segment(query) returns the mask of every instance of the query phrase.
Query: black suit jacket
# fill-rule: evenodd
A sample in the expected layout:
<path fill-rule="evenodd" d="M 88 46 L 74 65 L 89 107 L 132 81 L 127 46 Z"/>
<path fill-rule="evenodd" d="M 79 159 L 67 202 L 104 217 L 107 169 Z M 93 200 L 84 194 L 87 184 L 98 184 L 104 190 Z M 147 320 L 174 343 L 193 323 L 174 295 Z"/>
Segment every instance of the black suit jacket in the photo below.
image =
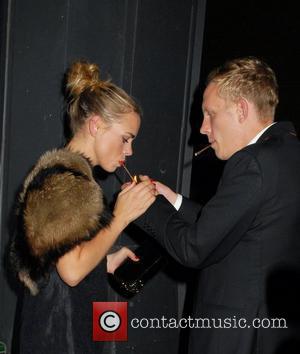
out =
<path fill-rule="evenodd" d="M 194 305 L 193 317 L 197 319 L 191 332 L 190 353 L 217 354 L 243 354 L 258 353 L 269 354 L 290 353 L 286 348 L 296 346 L 297 339 L 293 336 L 299 321 L 293 314 L 300 313 L 298 304 L 300 297 L 295 300 L 295 294 L 299 294 L 300 250 L 300 145 L 292 125 L 288 122 L 279 122 L 268 128 L 256 143 L 248 146 L 234 154 L 227 162 L 215 196 L 203 208 L 185 198 L 178 213 L 163 197 L 158 197 L 156 202 L 151 206 L 145 215 L 138 220 L 139 225 L 164 246 L 171 256 L 183 265 L 199 269 Z M 290 328 L 276 329 L 266 329 L 273 318 L 284 318 L 279 325 Z"/>

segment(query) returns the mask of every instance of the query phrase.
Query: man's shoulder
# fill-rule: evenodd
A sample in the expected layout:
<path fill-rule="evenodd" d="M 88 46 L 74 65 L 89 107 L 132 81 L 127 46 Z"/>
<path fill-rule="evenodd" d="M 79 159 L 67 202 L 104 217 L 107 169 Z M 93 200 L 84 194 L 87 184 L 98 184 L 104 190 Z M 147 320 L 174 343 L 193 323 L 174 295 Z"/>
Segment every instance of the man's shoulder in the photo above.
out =
<path fill-rule="evenodd" d="M 235 168 L 234 169 L 245 166 L 251 166 L 256 165 L 261 171 L 266 169 L 275 171 L 282 162 L 282 161 L 286 161 L 286 164 L 290 165 L 294 163 L 297 164 L 300 160 L 300 146 L 299 141 L 295 140 L 291 143 L 284 140 L 279 137 L 271 137 L 271 138 L 263 140 L 253 144 L 247 146 L 237 152 L 230 158 L 226 164 L 229 169 Z"/>
<path fill-rule="evenodd" d="M 260 164 L 256 157 L 256 154 L 250 150 L 246 149 L 242 149 L 231 156 L 229 160 L 226 162 L 222 177 L 222 179 L 227 178 L 231 179 L 235 176 L 243 175 L 249 173 L 260 174 L 261 172 Z"/>
<path fill-rule="evenodd" d="M 261 142 L 249 145 L 235 153 L 226 163 L 226 170 L 232 170 L 239 171 L 252 169 L 261 171 L 265 166 L 270 167 L 274 165 L 277 157 L 276 150 L 279 147 L 273 142 L 269 141 L 268 143 L 264 142 Z"/>

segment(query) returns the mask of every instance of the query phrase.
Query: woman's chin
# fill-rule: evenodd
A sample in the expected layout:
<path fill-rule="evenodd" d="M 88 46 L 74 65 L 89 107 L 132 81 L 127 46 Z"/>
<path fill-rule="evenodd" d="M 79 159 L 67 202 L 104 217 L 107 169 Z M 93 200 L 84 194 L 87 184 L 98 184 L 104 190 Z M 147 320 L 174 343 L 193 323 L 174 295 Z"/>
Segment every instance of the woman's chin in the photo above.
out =
<path fill-rule="evenodd" d="M 115 172 L 116 170 L 119 166 L 102 166 L 102 167 L 106 172 L 111 173 Z"/>

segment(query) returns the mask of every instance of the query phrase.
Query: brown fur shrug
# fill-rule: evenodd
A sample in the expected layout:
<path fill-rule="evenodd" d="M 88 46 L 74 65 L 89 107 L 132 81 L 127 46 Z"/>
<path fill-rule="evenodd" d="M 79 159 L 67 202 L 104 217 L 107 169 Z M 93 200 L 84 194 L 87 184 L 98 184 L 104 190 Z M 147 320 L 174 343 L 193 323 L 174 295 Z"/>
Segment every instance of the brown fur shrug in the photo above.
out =
<path fill-rule="evenodd" d="M 17 227 L 11 249 L 11 260 L 20 280 L 29 288 L 32 294 L 36 294 L 40 285 L 45 280 L 50 269 L 62 255 L 83 241 L 90 240 L 103 227 L 107 224 L 107 220 L 101 219 L 104 209 L 102 190 L 93 177 L 92 168 L 88 160 L 81 155 L 65 149 L 60 149 L 47 152 L 42 156 L 25 180 L 21 194 L 20 192 L 17 214 Z"/>

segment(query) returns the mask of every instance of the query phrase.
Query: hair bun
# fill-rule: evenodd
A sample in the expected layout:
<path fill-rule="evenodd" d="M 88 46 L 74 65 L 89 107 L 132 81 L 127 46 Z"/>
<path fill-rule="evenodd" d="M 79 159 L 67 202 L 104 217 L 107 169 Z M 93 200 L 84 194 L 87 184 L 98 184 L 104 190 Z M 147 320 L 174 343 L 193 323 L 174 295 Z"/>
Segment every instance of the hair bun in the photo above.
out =
<path fill-rule="evenodd" d="M 100 75 L 100 71 L 98 65 L 84 61 L 73 62 L 67 74 L 67 83 L 66 88 L 70 96 L 76 97 L 80 95 L 84 90 L 90 87 L 91 88 L 94 86 L 101 86 L 101 80 L 99 79 Z"/>

